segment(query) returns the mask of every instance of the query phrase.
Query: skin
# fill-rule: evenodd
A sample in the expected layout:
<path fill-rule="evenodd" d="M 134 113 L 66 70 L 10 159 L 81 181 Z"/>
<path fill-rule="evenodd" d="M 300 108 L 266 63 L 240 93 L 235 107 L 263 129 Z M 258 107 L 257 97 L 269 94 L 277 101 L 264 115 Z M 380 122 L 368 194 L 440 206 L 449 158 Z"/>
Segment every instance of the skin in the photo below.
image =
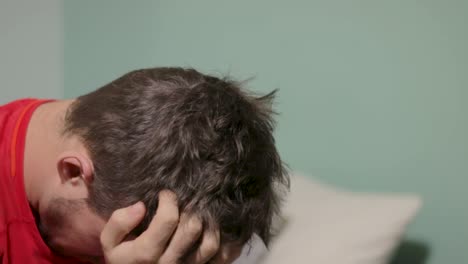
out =
<path fill-rule="evenodd" d="M 166 264 L 189 263 L 231 263 L 241 254 L 241 245 L 220 245 L 219 230 L 204 230 L 201 221 L 195 216 L 190 216 L 178 210 L 176 196 L 167 190 L 160 193 L 158 210 L 147 230 L 138 237 L 129 239 L 127 235 L 142 219 L 146 210 L 144 204 L 140 202 L 128 207 L 116 210 L 109 219 L 104 219 L 97 215 L 85 202 L 94 174 L 93 164 L 85 147 L 77 137 L 63 137 L 60 133 L 63 128 L 64 115 L 73 100 L 63 100 L 44 104 L 37 108 L 30 121 L 26 138 L 24 169 L 24 183 L 27 197 L 39 223 L 38 227 L 47 245 L 57 253 L 96 263 L 121 264 L 134 263 L 153 263 Z M 195 242 L 201 240 L 201 242 L 195 251 L 189 251 Z"/>

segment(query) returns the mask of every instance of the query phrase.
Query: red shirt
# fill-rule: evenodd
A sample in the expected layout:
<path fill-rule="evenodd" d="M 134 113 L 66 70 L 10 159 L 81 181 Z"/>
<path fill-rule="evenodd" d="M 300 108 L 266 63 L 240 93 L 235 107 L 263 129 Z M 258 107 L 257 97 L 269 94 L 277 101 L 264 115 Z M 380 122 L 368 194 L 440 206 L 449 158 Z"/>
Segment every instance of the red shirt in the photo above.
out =
<path fill-rule="evenodd" d="M 0 264 L 22 264 L 79 263 L 72 260 L 62 258 L 56 255 L 50 250 L 42 239 L 36 225 L 35 220 L 25 193 L 23 178 L 23 160 L 27 128 L 33 112 L 40 104 L 46 102 L 45 100 L 28 99 L 24 99 L 9 103 L 0 107 Z"/>

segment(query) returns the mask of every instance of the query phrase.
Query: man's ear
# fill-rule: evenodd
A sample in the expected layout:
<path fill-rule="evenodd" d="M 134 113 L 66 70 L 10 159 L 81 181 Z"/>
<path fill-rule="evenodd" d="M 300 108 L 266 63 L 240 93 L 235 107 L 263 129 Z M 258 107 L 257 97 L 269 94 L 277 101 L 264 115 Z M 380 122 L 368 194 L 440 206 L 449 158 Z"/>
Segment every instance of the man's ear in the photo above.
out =
<path fill-rule="evenodd" d="M 69 181 L 72 183 L 77 183 L 81 180 L 83 180 L 87 186 L 92 183 L 94 174 L 94 170 L 93 165 L 90 159 L 86 156 L 78 152 L 67 151 L 61 154 L 58 159 L 57 169 L 61 180 L 63 183 Z"/>

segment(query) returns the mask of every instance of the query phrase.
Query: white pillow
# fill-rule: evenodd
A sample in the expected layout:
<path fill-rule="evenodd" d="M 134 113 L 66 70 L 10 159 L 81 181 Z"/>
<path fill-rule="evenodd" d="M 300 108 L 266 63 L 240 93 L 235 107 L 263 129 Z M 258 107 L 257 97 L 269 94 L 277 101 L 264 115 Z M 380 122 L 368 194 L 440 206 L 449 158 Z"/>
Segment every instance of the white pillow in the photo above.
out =
<path fill-rule="evenodd" d="M 254 235 L 248 245 L 244 246 L 243 250 L 240 257 L 232 264 L 258 264 L 267 252 L 266 246 L 264 244 L 260 238 L 256 235 Z"/>
<path fill-rule="evenodd" d="M 251 264 L 255 263 L 272 264 L 298 263 L 305 264 L 387 264 L 393 252 L 398 245 L 407 226 L 417 213 L 421 205 L 421 199 L 414 195 L 378 194 L 349 192 L 326 185 L 307 177 L 296 174 L 291 177 L 291 192 L 283 210 L 283 216 L 287 219 L 287 223 L 273 242 L 267 254 L 264 246 L 258 238 L 253 238 L 251 254 L 245 249 L 243 254 L 234 264 Z"/>

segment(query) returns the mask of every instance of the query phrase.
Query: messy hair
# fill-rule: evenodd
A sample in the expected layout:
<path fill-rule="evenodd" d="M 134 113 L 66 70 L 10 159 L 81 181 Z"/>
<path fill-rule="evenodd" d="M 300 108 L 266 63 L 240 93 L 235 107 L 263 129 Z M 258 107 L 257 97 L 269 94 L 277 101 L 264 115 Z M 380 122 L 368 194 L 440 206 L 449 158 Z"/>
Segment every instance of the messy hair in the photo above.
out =
<path fill-rule="evenodd" d="M 240 83 L 203 74 L 193 69 L 173 68 L 149 68 L 130 72 L 95 91 L 77 98 L 68 110 L 65 120 L 65 134 L 79 136 L 85 145 L 93 162 L 95 171 L 94 180 L 90 187 L 88 205 L 105 219 L 115 210 L 142 200 L 148 209 L 142 222 L 131 234 L 138 235 L 147 228 L 157 209 L 159 192 L 167 188 L 176 194 L 180 209 L 199 216 L 207 228 L 219 227 L 222 242 L 246 242 L 256 232 L 267 245 L 272 235 L 272 219 L 279 211 L 281 193 L 290 186 L 287 172 L 275 146 L 272 103 L 276 90 L 264 96 L 256 96 L 244 89 Z"/>

